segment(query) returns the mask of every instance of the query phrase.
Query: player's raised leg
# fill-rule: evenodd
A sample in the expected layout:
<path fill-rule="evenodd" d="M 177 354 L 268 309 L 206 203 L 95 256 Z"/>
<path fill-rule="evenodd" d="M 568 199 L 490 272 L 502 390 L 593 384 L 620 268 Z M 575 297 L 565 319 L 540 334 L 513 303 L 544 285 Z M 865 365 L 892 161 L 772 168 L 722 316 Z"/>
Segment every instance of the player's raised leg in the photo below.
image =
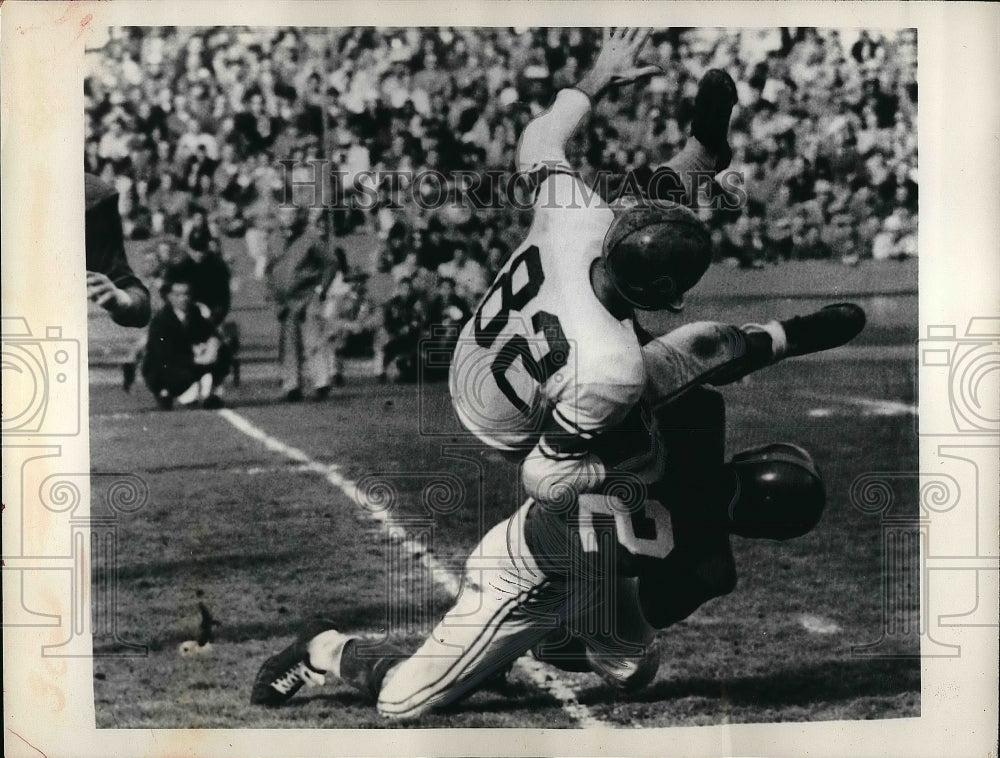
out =
<path fill-rule="evenodd" d="M 655 171 L 646 188 L 648 196 L 654 199 L 669 200 L 693 207 L 704 182 L 728 167 L 732 159 L 732 151 L 728 141 L 729 126 L 733 108 L 738 102 L 736 86 L 729 74 L 719 69 L 710 69 L 701 79 L 695 100 L 690 137 L 679 153 L 672 157 Z"/>
<path fill-rule="evenodd" d="M 648 342 L 642 348 L 647 374 L 646 401 L 654 408 L 671 402 L 699 384 L 725 385 L 784 359 L 835 348 L 850 342 L 863 330 L 866 320 L 864 310 L 852 303 L 840 303 L 827 306 L 810 314 L 780 321 L 775 320 L 762 324 L 750 324 L 740 327 L 714 322 L 696 322 L 682 326 Z"/>

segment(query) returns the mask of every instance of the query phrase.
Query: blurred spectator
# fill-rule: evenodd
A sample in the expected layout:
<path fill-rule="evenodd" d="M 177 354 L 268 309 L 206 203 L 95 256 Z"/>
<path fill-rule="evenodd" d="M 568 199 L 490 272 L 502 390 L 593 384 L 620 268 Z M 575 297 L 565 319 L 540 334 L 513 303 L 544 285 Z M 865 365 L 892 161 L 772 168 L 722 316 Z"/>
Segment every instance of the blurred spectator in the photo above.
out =
<path fill-rule="evenodd" d="M 234 280 L 229 266 L 221 255 L 218 239 L 209 236 L 204 244 L 192 245 L 189 236 L 186 254 L 176 265 L 178 277 L 191 283 L 191 297 L 211 323 L 224 343 L 230 362 L 234 383 L 237 387 L 240 383 L 241 363 L 238 355 L 240 341 L 238 324 L 229 318 Z"/>
<path fill-rule="evenodd" d="M 161 237 L 150 247 L 146 249 L 139 272 L 144 280 L 151 283 L 150 289 L 154 295 L 156 301 L 153 305 L 153 311 L 157 312 L 166 305 L 160 294 L 163 286 L 171 272 L 188 256 L 182 242 L 178 238 Z M 136 337 L 122 365 L 122 387 L 125 392 L 130 392 L 136 378 L 137 367 L 142 363 L 148 339 L 148 330 L 143 330 Z"/>
<path fill-rule="evenodd" d="M 271 205 L 262 198 L 250 205 L 244 214 L 246 226 L 244 236 L 244 240 L 248 255 L 253 262 L 254 277 L 259 280 L 264 279 L 268 258 L 268 241 L 273 231 L 273 218 Z"/>
<path fill-rule="evenodd" d="M 293 402 L 303 400 L 303 382 L 307 381 L 321 398 L 329 392 L 330 367 L 321 353 L 306 351 L 306 345 L 315 346 L 323 337 L 315 332 L 321 325 L 315 318 L 306 319 L 310 306 L 320 299 L 336 272 L 336 260 L 330 252 L 328 241 L 315 224 L 311 224 L 306 210 L 283 205 L 278 210 L 278 232 L 269 242 L 269 258 L 266 270 L 268 287 L 276 304 L 279 323 L 279 358 L 282 376 L 281 387 L 286 400 Z"/>
<path fill-rule="evenodd" d="M 453 283 L 456 294 L 470 307 L 477 302 L 479 298 L 486 290 L 489 284 L 485 268 L 478 262 L 469 257 L 466 243 L 460 240 L 453 245 L 453 257 L 438 266 L 437 273 L 440 278 L 449 280 Z"/>
<path fill-rule="evenodd" d="M 471 315 L 470 304 L 456 292 L 456 282 L 448 277 L 441 277 L 429 309 L 429 323 L 427 329 L 427 339 L 424 345 L 424 364 L 423 379 L 428 380 L 442 379 L 447 376 L 451 357 L 454 351 L 462 327 Z"/>
<path fill-rule="evenodd" d="M 879 50 L 879 46 L 872 38 L 870 34 L 867 30 L 861 30 L 859 38 L 851 47 L 851 54 L 857 63 L 862 64 L 875 58 Z"/>
<path fill-rule="evenodd" d="M 801 238 L 796 241 L 794 248 L 796 258 L 803 259 L 813 259 L 826 260 L 831 258 L 833 252 L 828 244 L 822 239 L 819 228 L 815 226 L 810 226 L 805 231 Z"/>
<path fill-rule="evenodd" d="M 332 338 L 331 325 L 332 315 L 327 303 L 331 298 L 336 299 L 337 291 L 343 289 L 344 276 L 347 270 L 346 254 L 343 248 L 338 247 L 333 250 L 332 259 L 323 275 L 321 283 L 317 286 L 314 297 L 310 298 L 306 306 L 302 334 L 302 348 L 314 390 L 314 399 L 323 399 L 328 396 L 333 384 L 339 386 L 343 384 L 342 371 L 337 359 Z"/>
<path fill-rule="evenodd" d="M 895 212 L 883 221 L 880 229 L 874 238 L 872 245 L 872 255 L 877 261 L 889 258 L 900 259 L 917 256 L 916 235 L 915 226 L 908 211 L 904 208 L 898 208 Z"/>
<path fill-rule="evenodd" d="M 146 383 L 161 408 L 167 410 L 175 404 L 190 405 L 200 402 L 204 408 L 221 408 L 223 403 L 216 391 L 229 370 L 229 355 L 209 320 L 203 316 L 191 298 L 189 282 L 179 278 L 168 277 L 160 290 L 165 304 L 151 320 L 142 371 Z"/>
<path fill-rule="evenodd" d="M 438 286 L 430 307 L 429 316 L 430 323 L 435 326 L 456 327 L 460 328 L 471 315 L 471 310 L 467 301 L 460 296 L 456 288 L 456 281 L 443 275 L 439 280 Z"/>
<path fill-rule="evenodd" d="M 352 341 L 356 342 L 360 338 L 374 339 L 375 334 L 379 327 L 379 316 L 368 298 L 366 285 L 367 275 L 363 274 L 352 275 L 345 273 L 346 269 L 338 272 L 328 288 L 322 303 L 325 335 L 329 348 L 334 386 L 343 386 L 343 356 L 349 351 Z"/>
<path fill-rule="evenodd" d="M 235 115 L 233 119 L 233 134 L 235 143 L 248 155 L 256 155 L 272 144 L 278 131 L 282 125 L 278 117 L 267 111 L 263 94 L 258 91 L 252 91 L 246 99 L 246 107 Z"/>
<path fill-rule="evenodd" d="M 131 135 L 126 132 L 125 120 L 119 117 L 111 119 L 109 129 L 101 136 L 97 149 L 97 154 L 99 158 L 117 168 L 123 166 L 130 153 Z"/>
<path fill-rule="evenodd" d="M 408 281 L 414 291 L 420 296 L 428 296 L 433 290 L 436 280 L 435 275 L 419 262 L 419 253 L 412 250 L 405 255 L 401 262 L 393 266 L 390 273 L 394 281 L 398 283 L 404 279 Z"/>
<path fill-rule="evenodd" d="M 390 369 L 394 369 L 399 381 L 410 382 L 417 380 L 419 342 L 426 332 L 428 323 L 428 315 L 424 300 L 414 288 L 411 278 L 403 277 L 397 281 L 393 296 L 384 304 L 382 326 L 376 341 L 376 364 L 380 381 L 385 381 Z"/>

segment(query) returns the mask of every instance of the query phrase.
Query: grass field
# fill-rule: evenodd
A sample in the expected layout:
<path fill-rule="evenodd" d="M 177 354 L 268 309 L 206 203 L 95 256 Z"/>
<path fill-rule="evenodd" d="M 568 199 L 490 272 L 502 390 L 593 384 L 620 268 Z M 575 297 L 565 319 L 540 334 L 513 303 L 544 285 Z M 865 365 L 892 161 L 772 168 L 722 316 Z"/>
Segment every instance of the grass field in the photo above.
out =
<path fill-rule="evenodd" d="M 91 372 L 91 468 L 96 472 L 134 472 L 149 484 L 150 501 L 119 524 L 117 614 L 120 636 L 149 647 L 146 656 L 100 657 L 113 651 L 95 640 L 95 700 L 98 726 L 147 728 L 272 727 L 388 727 L 354 690 L 335 684 L 302 693 L 287 707 L 271 711 L 248 705 L 251 682 L 262 659 L 290 642 L 302 617 L 319 613 L 335 619 L 343 630 L 374 633 L 389 626 L 414 646 L 449 604 L 448 583 L 435 582 L 424 563 L 403 558 L 384 526 L 345 495 L 343 484 L 377 475 L 398 494 L 389 515 L 413 533 L 432 530 L 437 568 L 455 569 L 485 530 L 515 509 L 514 468 L 464 437 L 452 417 L 446 385 L 381 385 L 358 375 L 323 403 L 281 404 L 273 374 L 261 366 L 227 396 L 228 410 L 158 412 L 141 385 L 127 396 L 114 383 L 114 372 Z M 639 693 L 617 696 L 594 675 L 557 672 L 542 666 L 515 668 L 504 689 L 483 691 L 453 709 L 421 719 L 418 726 L 572 727 L 587 723 L 642 727 L 728 723 L 905 717 L 919 715 L 920 678 L 916 636 L 901 638 L 880 651 L 900 657 L 864 658 L 851 649 L 879 639 L 883 627 L 882 538 L 880 521 L 850 505 L 851 482 L 866 472 L 916 469 L 913 364 L 906 347 L 917 331 L 891 303 L 858 348 L 771 368 L 728 390 L 728 452 L 778 439 L 800 443 L 812 452 L 827 480 L 829 506 L 818 529 L 803 538 L 782 544 L 733 539 L 741 581 L 734 594 L 709 603 L 684 622 L 662 633 L 663 662 L 654 684 Z M 199 600 L 207 604 L 221 623 L 212 655 L 181 658 L 177 645 L 197 634 Z M 450 475 L 462 505 L 448 514 L 428 512 L 422 498 L 433 476 Z M 913 629 L 916 606 L 894 606 Z"/>

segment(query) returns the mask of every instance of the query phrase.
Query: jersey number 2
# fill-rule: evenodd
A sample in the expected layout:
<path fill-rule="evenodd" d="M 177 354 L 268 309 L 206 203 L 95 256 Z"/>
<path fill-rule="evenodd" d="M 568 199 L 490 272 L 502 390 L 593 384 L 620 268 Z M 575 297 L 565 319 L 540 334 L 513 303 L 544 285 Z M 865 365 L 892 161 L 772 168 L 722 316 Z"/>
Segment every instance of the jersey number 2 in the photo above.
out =
<path fill-rule="evenodd" d="M 619 501 L 611 503 L 611 496 L 587 494 L 579 496 L 579 536 L 584 552 L 598 552 L 598 539 L 594 524 L 594 515 L 613 516 L 617 541 L 633 555 L 664 559 L 670 550 L 671 542 L 668 538 L 670 523 L 666 508 L 658 501 L 646 500 L 639 509 L 630 510 Z"/>
<path fill-rule="evenodd" d="M 557 316 L 539 309 L 531 318 L 532 332 L 542 335 L 548 347 L 546 354 L 539 360 L 533 357 L 528 339 L 522 334 L 513 334 L 497 351 L 491 365 L 491 372 L 499 388 L 511 403 L 522 412 L 529 412 L 528 406 L 516 393 L 507 376 L 508 369 L 519 359 L 527 372 L 537 383 L 542 384 L 567 363 L 570 347 Z M 477 344 L 486 349 L 491 348 L 503 329 L 508 325 L 511 313 L 523 310 L 538 293 L 545 279 L 538 247 L 533 244 L 520 253 L 507 271 L 499 276 L 483 300 L 483 305 L 491 301 L 499 290 L 501 303 L 499 310 L 484 326 L 482 304 L 474 317 L 474 330 Z M 514 276 L 523 269 L 527 278 L 517 291 L 513 291 Z"/>

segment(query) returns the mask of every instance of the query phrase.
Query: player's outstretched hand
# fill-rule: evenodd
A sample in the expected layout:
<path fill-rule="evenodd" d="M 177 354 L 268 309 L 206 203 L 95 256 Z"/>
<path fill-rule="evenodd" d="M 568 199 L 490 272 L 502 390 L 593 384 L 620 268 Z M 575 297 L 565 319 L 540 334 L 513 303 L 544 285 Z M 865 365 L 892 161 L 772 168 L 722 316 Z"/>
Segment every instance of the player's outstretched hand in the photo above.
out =
<path fill-rule="evenodd" d="M 593 66 L 576 87 L 592 98 L 599 96 L 610 86 L 619 86 L 661 73 L 661 69 L 654 65 L 639 65 L 638 57 L 652 30 L 629 27 L 616 27 L 605 30 L 602 47 Z"/>

